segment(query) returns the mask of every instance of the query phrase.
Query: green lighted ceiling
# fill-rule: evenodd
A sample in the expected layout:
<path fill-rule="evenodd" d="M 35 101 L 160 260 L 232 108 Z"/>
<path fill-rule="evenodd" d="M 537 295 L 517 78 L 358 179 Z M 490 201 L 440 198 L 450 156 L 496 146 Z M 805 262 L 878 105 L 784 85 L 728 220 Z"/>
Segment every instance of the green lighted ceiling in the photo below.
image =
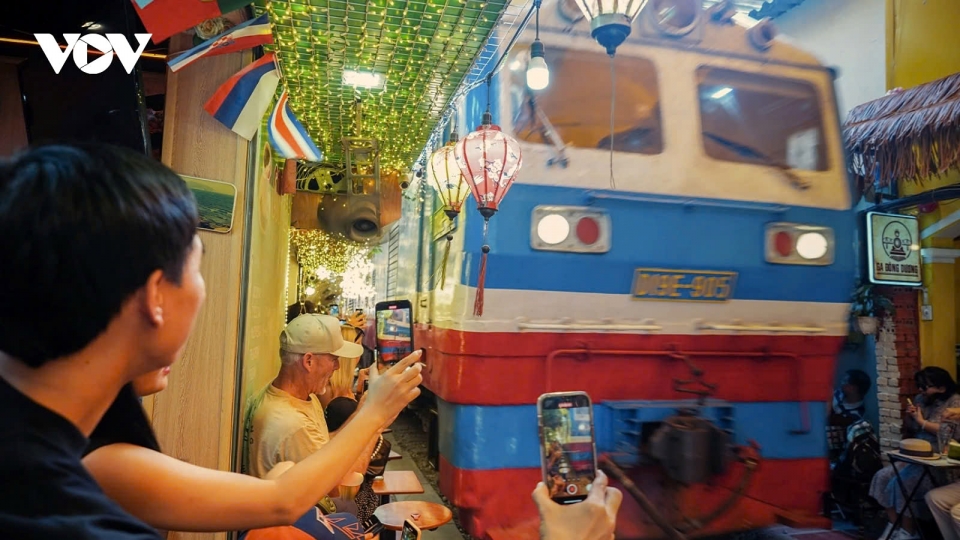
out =
<path fill-rule="evenodd" d="M 359 136 L 379 139 L 381 147 L 381 168 L 402 170 L 410 166 L 418 157 L 453 94 L 464 79 L 508 5 L 510 0 L 377 0 L 365 2 L 354 0 L 275 0 L 258 3 L 258 11 L 267 10 L 273 23 L 278 59 L 293 110 L 325 155 L 325 162 L 343 164 L 341 138 Z M 385 89 L 359 89 L 342 83 L 344 69 L 376 73 L 385 77 Z M 363 101 L 363 133 L 355 132 L 357 98 Z"/>

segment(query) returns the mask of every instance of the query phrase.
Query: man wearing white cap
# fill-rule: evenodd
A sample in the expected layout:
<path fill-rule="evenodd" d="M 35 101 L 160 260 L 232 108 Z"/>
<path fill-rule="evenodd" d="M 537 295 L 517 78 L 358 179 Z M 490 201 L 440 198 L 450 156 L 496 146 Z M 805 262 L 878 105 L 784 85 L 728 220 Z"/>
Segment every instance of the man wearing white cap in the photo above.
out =
<path fill-rule="evenodd" d="M 292 320 L 280 334 L 280 369 L 276 378 L 262 393 L 249 421 L 248 456 L 248 473 L 261 478 L 280 462 L 289 461 L 298 462 L 308 457 L 328 442 L 330 437 L 321 404 L 316 396 L 326 391 L 331 375 L 339 366 L 338 357 L 354 358 L 362 354 L 363 346 L 343 340 L 339 320 L 329 315 L 303 314 Z M 325 498 L 319 505 L 328 512 L 356 510 L 354 506 Z M 369 448 L 359 456 L 353 470 L 357 472 L 364 472 L 377 439 L 375 436 Z"/>

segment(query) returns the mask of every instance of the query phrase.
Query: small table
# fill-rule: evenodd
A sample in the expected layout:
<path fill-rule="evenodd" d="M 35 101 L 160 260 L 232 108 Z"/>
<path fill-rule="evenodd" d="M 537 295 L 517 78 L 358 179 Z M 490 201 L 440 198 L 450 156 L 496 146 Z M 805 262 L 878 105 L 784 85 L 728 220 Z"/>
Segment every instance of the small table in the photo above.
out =
<path fill-rule="evenodd" d="M 409 519 L 422 530 L 433 530 L 451 521 L 453 516 L 450 509 L 440 504 L 423 501 L 403 501 L 386 504 L 378 507 L 374 514 L 384 526 L 384 530 L 381 534 L 381 539 L 386 540 L 396 537 L 395 532 L 402 530 L 404 520 Z"/>
<path fill-rule="evenodd" d="M 385 471 L 383 475 L 383 480 L 375 481 L 371 484 L 374 493 L 381 496 L 381 504 L 385 505 L 389 503 L 389 497 L 393 495 L 420 494 L 424 493 L 424 489 L 416 475 L 413 471 Z"/>
<path fill-rule="evenodd" d="M 950 459 L 942 456 L 937 459 L 923 459 L 902 454 L 898 451 L 890 451 L 887 455 L 893 467 L 897 483 L 906 501 L 904 508 L 898 514 L 891 530 L 895 530 L 899 527 L 906 512 L 909 511 L 915 522 L 917 518 L 912 509 L 912 503 L 917 491 L 925 478 L 930 478 L 933 482 L 932 471 L 936 469 L 945 470 L 960 469 L 960 461 Z M 896 465 L 897 461 L 909 464 L 920 465 L 923 469 L 920 478 L 912 490 L 908 493 Z M 921 539 L 925 540 L 922 528 L 918 526 L 917 530 Z"/>

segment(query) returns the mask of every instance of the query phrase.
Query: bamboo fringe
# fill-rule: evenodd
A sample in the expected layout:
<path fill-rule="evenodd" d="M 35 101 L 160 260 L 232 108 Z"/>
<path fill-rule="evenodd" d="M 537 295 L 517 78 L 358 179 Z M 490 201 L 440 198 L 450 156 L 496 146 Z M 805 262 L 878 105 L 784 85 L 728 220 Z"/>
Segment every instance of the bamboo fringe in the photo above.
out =
<path fill-rule="evenodd" d="M 881 188 L 899 180 L 921 183 L 926 179 L 940 176 L 952 170 L 960 170 L 960 73 L 858 106 L 849 113 L 844 129 L 844 139 L 849 158 L 848 167 L 862 192 L 875 183 Z"/>

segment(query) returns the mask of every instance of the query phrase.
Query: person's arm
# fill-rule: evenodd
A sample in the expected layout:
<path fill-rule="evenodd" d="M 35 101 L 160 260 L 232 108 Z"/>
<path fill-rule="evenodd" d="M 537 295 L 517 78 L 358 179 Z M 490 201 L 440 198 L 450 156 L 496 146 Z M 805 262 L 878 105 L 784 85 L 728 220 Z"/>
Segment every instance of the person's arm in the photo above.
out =
<path fill-rule="evenodd" d="M 132 514 L 155 527 L 173 530 L 198 532 L 236 530 L 291 524 L 325 495 L 334 490 L 353 465 L 357 454 L 362 452 L 379 428 L 379 422 L 370 415 L 359 415 L 339 436 L 274 480 L 259 479 L 251 476 L 199 467 L 142 447 L 126 444 L 113 444 L 98 449 L 84 459 L 84 464 L 107 494 Z"/>
<path fill-rule="evenodd" d="M 266 480 L 235 473 L 213 470 L 189 464 L 142 447 L 126 444 L 114 444 L 99 448 L 84 458 L 84 463 L 107 494 L 129 512 L 155 527 L 171 530 L 203 532 L 260 528 L 293 523 L 327 493 L 333 490 L 354 463 L 356 457 L 383 426 L 419 394 L 418 386 L 422 380 L 418 364 L 404 374 L 404 369 L 420 358 L 415 353 L 380 377 L 373 371 L 367 404 L 349 424 L 344 426 L 336 438 L 274 480 Z"/>

